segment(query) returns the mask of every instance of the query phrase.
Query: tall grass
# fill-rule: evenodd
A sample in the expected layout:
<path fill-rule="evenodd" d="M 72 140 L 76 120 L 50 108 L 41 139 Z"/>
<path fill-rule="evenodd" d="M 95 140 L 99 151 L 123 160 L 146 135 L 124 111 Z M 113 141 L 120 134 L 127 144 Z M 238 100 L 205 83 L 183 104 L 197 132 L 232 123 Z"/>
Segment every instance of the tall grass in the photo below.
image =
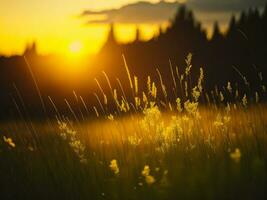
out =
<path fill-rule="evenodd" d="M 44 123 L 32 122 L 24 120 L 0 124 L 0 155 L 1 199 L 134 199 L 242 199 L 266 199 L 267 177 L 267 108 L 260 100 L 266 93 L 263 85 L 261 91 L 255 91 L 251 97 L 247 91 L 239 91 L 238 87 L 233 87 L 229 81 L 223 89 L 216 87 L 212 92 L 205 91 L 204 82 L 204 71 L 200 67 L 199 76 L 195 83 L 191 73 L 192 67 L 191 61 L 193 56 L 189 55 L 186 59 L 185 71 L 182 73 L 178 67 L 174 68 L 170 64 L 170 79 L 173 84 L 173 88 L 167 88 L 159 70 L 157 69 L 159 84 L 149 76 L 145 83 L 146 89 L 142 92 L 141 80 L 132 75 L 124 57 L 125 67 L 129 82 L 129 86 L 123 84 L 117 79 L 118 87 L 113 87 L 107 74 L 102 72 L 107 82 L 110 94 L 106 93 L 100 83 L 95 79 L 100 90 L 101 96 L 95 93 L 98 104 L 89 109 L 82 97 L 74 92 L 76 102 L 81 104 L 84 108 L 75 113 L 75 109 L 64 99 L 72 115 L 68 116 L 62 115 L 51 97 L 47 97 L 55 111 L 56 118 Z M 97 115 L 94 120 L 87 121 L 86 116 L 90 109 Z M 130 95 L 126 95 L 126 87 L 131 90 Z"/>

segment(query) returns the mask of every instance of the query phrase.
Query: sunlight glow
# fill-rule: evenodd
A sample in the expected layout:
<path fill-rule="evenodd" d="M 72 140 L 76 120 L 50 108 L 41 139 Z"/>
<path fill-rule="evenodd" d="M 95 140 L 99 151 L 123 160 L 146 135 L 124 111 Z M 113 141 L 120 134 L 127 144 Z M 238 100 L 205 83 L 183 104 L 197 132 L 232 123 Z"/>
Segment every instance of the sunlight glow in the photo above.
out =
<path fill-rule="evenodd" d="M 83 46 L 81 42 L 79 41 L 76 41 L 72 42 L 69 46 L 69 50 L 71 54 L 81 54 L 81 53 Z"/>

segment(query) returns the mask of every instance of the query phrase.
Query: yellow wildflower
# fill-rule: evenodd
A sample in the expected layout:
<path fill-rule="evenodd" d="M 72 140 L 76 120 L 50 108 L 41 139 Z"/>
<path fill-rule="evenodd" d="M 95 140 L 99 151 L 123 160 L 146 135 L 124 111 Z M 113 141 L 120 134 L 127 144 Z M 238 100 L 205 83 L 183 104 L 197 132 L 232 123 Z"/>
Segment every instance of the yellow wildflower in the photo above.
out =
<path fill-rule="evenodd" d="M 238 163 L 240 161 L 242 153 L 241 155 L 241 153 L 238 147 L 237 149 L 236 147 L 235 151 L 230 153 L 230 158 L 234 161 Z"/>
<path fill-rule="evenodd" d="M 156 180 L 155 179 L 154 177 L 150 175 L 150 167 L 147 165 L 145 165 L 144 170 L 143 168 L 142 174 L 145 178 L 146 183 L 149 185 L 153 184 Z"/>
<path fill-rule="evenodd" d="M 119 168 L 117 162 L 118 161 L 114 159 L 112 160 L 111 161 L 109 166 L 110 168 L 114 173 L 115 174 L 117 174 L 115 175 L 119 174 Z"/>
<path fill-rule="evenodd" d="M 16 145 L 15 144 L 12 139 L 13 138 L 7 138 L 4 136 L 3 138 L 6 143 L 10 146 L 14 148 L 15 148 Z"/>
<path fill-rule="evenodd" d="M 177 110 L 180 112 L 182 112 L 181 99 L 179 98 L 176 99 L 177 106 Z"/>
<path fill-rule="evenodd" d="M 148 176 L 150 173 L 150 167 L 147 165 L 145 165 L 143 170 L 142 173 L 143 176 Z"/>
<path fill-rule="evenodd" d="M 111 113 L 108 117 L 109 120 L 113 121 L 114 119 L 114 117 Z"/>
<path fill-rule="evenodd" d="M 150 185 L 154 183 L 155 182 L 155 178 L 153 176 L 149 175 L 145 177 L 145 180 L 148 185 Z"/>

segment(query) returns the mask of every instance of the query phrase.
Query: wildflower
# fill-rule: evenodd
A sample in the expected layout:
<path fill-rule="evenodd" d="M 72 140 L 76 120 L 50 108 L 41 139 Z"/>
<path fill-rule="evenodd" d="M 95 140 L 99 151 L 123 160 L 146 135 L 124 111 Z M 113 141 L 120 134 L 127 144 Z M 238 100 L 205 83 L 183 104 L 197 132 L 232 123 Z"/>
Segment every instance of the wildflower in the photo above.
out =
<path fill-rule="evenodd" d="M 155 178 L 153 176 L 149 175 L 145 177 L 145 180 L 148 185 L 150 185 L 154 183 L 155 182 Z"/>
<path fill-rule="evenodd" d="M 190 120 L 189 117 L 188 118 L 185 114 L 182 118 L 182 119 L 184 122 L 188 122 Z"/>
<path fill-rule="evenodd" d="M 151 102 L 150 108 L 145 109 L 143 112 L 145 115 L 143 120 L 141 121 L 141 125 L 144 130 L 148 132 L 150 132 L 152 127 L 153 128 L 158 129 L 157 127 L 159 126 L 161 119 L 161 113 L 157 106 L 154 106 L 153 102 L 152 104 Z"/>
<path fill-rule="evenodd" d="M 6 138 L 5 136 L 3 137 L 4 141 L 5 142 L 10 146 L 14 148 L 15 148 L 16 145 L 15 144 L 12 139 L 13 138 Z"/>
<path fill-rule="evenodd" d="M 197 112 L 198 106 L 198 102 L 191 102 L 188 100 L 184 103 L 184 107 L 187 112 L 192 115 L 195 115 Z"/>
<path fill-rule="evenodd" d="M 224 118 L 223 119 L 225 124 L 229 123 L 231 119 L 231 117 L 229 116 L 224 116 Z"/>
<path fill-rule="evenodd" d="M 119 168 L 117 162 L 117 160 L 113 159 L 113 161 L 112 159 L 109 166 L 110 168 L 114 173 L 115 175 L 119 174 Z"/>
<path fill-rule="evenodd" d="M 223 122 L 221 120 L 217 120 L 214 122 L 214 126 L 218 128 L 224 127 L 222 126 L 224 125 Z"/>
<path fill-rule="evenodd" d="M 230 122 L 231 119 L 230 116 L 226 116 L 222 117 L 222 116 L 218 114 L 216 119 L 217 120 L 213 122 L 215 123 L 213 123 L 216 128 L 222 128 L 220 129 L 224 130 L 228 127 L 225 126 Z"/>
<path fill-rule="evenodd" d="M 142 173 L 143 176 L 148 176 L 150 173 L 150 167 L 147 165 L 145 165 L 143 170 Z"/>
<path fill-rule="evenodd" d="M 108 117 L 109 120 L 113 121 L 114 119 L 114 117 L 111 113 Z"/>
<path fill-rule="evenodd" d="M 119 106 L 120 110 L 124 112 L 127 112 L 127 108 L 126 105 L 127 105 L 124 100 L 122 100 L 120 105 Z"/>
<path fill-rule="evenodd" d="M 173 116 L 169 126 L 164 129 L 163 133 L 163 137 L 165 142 L 165 146 L 168 147 L 169 144 L 176 144 L 176 143 L 180 138 L 183 132 L 183 128 L 182 130 L 181 125 L 180 118 L 178 118 L 175 116 Z"/>
<path fill-rule="evenodd" d="M 149 185 L 153 184 L 156 180 L 155 179 L 154 177 L 150 175 L 150 169 L 148 165 L 145 165 L 144 170 L 143 168 L 142 174 L 145 178 L 146 183 Z"/>
<path fill-rule="evenodd" d="M 186 63 L 185 75 L 186 73 L 187 77 L 190 73 L 191 67 L 192 69 L 192 63 L 191 65 L 192 61 L 192 55 L 193 54 L 189 53 L 185 61 Z"/>
<path fill-rule="evenodd" d="M 237 149 L 236 147 L 235 151 L 230 153 L 230 158 L 237 163 L 240 161 L 242 153 L 241 155 L 241 153 L 238 147 Z"/>
<path fill-rule="evenodd" d="M 32 146 L 28 146 L 28 150 L 30 151 L 34 151 L 34 148 Z"/>
<path fill-rule="evenodd" d="M 197 87 L 194 87 L 192 91 L 192 95 L 195 101 L 197 102 L 199 98 L 201 93 L 200 94 L 200 90 L 199 92 Z"/>
<path fill-rule="evenodd" d="M 179 98 L 176 99 L 177 106 L 177 110 L 181 113 L 182 112 L 181 99 Z"/>
<path fill-rule="evenodd" d="M 135 103 L 137 109 L 141 104 L 141 101 L 139 97 L 135 97 Z"/>
<path fill-rule="evenodd" d="M 87 160 L 85 157 L 85 147 L 82 143 L 77 137 L 77 132 L 71 129 L 67 126 L 67 123 L 60 121 L 58 121 L 58 126 L 60 131 L 62 131 L 59 134 L 63 139 L 64 140 L 68 141 L 69 144 L 72 149 L 76 154 L 79 158 L 81 163 L 85 164 L 86 162 L 87 164 Z"/>
<path fill-rule="evenodd" d="M 141 142 L 142 141 L 141 138 L 139 138 L 136 134 L 132 136 L 128 136 L 128 138 L 127 138 L 129 143 L 134 146 L 138 146 Z"/>

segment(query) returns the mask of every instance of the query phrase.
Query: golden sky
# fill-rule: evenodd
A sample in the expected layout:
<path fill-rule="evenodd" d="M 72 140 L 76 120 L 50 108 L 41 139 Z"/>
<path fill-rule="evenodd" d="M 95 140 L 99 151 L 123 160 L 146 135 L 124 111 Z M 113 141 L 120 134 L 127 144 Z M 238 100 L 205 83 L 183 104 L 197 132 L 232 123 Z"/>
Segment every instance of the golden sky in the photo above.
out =
<path fill-rule="evenodd" d="M 138 0 L 0 0 L 0 54 L 10 55 L 15 54 L 21 54 L 24 50 L 26 43 L 36 41 L 38 45 L 38 52 L 42 54 L 55 53 L 64 54 L 77 52 L 85 54 L 92 54 L 97 52 L 105 40 L 109 29 L 109 25 L 102 23 L 86 24 L 88 18 L 81 17 L 81 13 L 86 10 L 94 11 L 107 10 L 115 8 L 120 8 L 125 5 L 136 2 Z M 134 40 L 136 24 L 130 24 L 124 23 L 122 24 L 116 24 L 116 35 L 118 40 L 122 42 Z M 137 25 L 141 28 L 143 39 L 150 39 L 158 30 L 158 24 L 145 23 Z M 200 0 L 179 0 L 179 2 L 201 2 L 205 3 L 214 2 L 220 2 L 222 1 Z M 230 0 L 229 2 L 249 2 L 249 0 Z M 153 3 L 158 3 L 160 0 L 146 0 Z M 216 10 L 213 14 L 215 17 L 220 16 Z M 224 13 L 220 12 L 223 18 Z M 205 15 L 201 18 L 205 19 Z M 199 15 L 201 17 L 203 13 Z M 174 2 L 170 0 L 169 2 Z"/>
<path fill-rule="evenodd" d="M 135 1 L 125 0 L 70 0 L 0 0 L 0 54 L 5 54 L 10 55 L 15 53 L 19 54 L 23 52 L 26 43 L 36 39 L 38 46 L 38 51 L 43 54 L 50 53 L 67 53 L 67 51 L 71 49 L 71 46 L 77 43 L 82 43 L 83 53 L 95 53 L 101 46 L 105 40 L 106 35 L 108 31 L 108 26 L 103 24 L 101 25 L 85 25 L 84 21 L 77 16 L 85 9 L 95 9 L 93 10 L 112 8 L 117 8 L 122 5 Z M 117 36 L 120 41 L 125 41 L 134 39 L 135 27 L 134 25 L 117 25 Z M 145 37 L 148 38 L 152 36 L 157 27 L 148 25 L 142 25 Z"/>

